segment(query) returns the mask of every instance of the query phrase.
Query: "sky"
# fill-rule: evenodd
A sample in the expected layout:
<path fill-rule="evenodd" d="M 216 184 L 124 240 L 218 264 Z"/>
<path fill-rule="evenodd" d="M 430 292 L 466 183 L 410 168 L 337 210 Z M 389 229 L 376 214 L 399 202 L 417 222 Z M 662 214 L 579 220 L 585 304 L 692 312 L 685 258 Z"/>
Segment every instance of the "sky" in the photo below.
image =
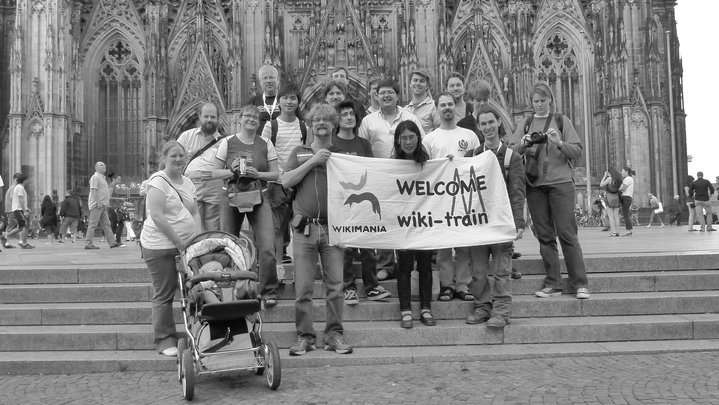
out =
<path fill-rule="evenodd" d="M 717 53 L 719 34 L 719 0 L 678 0 L 676 8 L 677 31 L 679 39 L 679 49 L 684 71 L 683 75 L 684 105 L 686 115 L 687 137 L 687 150 L 694 160 L 688 163 L 689 174 L 696 175 L 696 171 L 704 171 L 704 177 L 713 182 L 716 176 L 719 176 L 719 105 L 716 101 L 719 96 L 719 57 Z"/>

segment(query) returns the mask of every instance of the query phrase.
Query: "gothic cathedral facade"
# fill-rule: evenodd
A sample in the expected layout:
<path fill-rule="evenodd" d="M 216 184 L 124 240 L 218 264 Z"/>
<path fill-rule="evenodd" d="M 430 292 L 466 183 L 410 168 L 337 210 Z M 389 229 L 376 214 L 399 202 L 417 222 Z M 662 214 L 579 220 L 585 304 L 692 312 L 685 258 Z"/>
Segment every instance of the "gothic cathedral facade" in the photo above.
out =
<path fill-rule="evenodd" d="M 375 75 L 393 78 L 403 87 L 400 102 L 408 102 L 409 71 L 422 66 L 432 73 L 433 92 L 442 91 L 441 84 L 451 71 L 461 72 L 469 81 L 482 77 L 494 87 L 490 102 L 504 112 L 503 123 L 513 129 L 518 121 L 531 113 L 529 89 L 536 80 L 547 80 L 555 91 L 557 109 L 572 120 L 585 146 L 585 155 L 576 162 L 577 184 L 596 188 L 607 166 L 631 166 L 637 171 L 635 197 L 643 203 L 649 191 L 667 200 L 680 189 L 687 174 L 686 130 L 682 96 L 682 71 L 675 25 L 675 0 L 0 0 L 0 16 L 6 36 L 0 45 L 0 113 L 4 123 L 0 137 L 0 167 L 4 180 L 19 170 L 29 174 L 30 202 L 37 205 L 45 194 L 62 197 L 65 190 L 84 188 L 97 160 L 107 162 L 109 169 L 136 183 L 157 169 L 157 146 L 195 124 L 197 107 L 206 100 L 220 105 L 224 133 L 235 133 L 240 106 L 260 90 L 255 73 L 263 63 L 278 67 L 282 81 L 290 80 L 301 85 L 305 107 L 312 101 L 335 66 L 348 68 L 352 97 L 365 101 L 367 77 Z"/>

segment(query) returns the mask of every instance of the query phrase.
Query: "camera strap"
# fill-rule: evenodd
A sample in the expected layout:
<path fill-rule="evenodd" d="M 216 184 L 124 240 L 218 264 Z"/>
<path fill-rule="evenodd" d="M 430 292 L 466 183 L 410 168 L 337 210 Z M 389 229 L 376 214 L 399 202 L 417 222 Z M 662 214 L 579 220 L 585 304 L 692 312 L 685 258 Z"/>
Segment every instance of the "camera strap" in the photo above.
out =
<path fill-rule="evenodd" d="M 549 156 L 549 152 L 548 147 L 545 156 L 543 160 L 542 168 L 543 172 L 542 178 L 546 178 L 548 170 Z M 544 128 L 542 132 L 545 136 L 550 127 L 551 122 L 553 118 L 553 114 L 549 114 L 546 120 Z M 541 155 L 541 149 L 547 146 L 547 143 L 543 143 L 538 145 L 537 152 L 537 156 L 540 157 Z"/>

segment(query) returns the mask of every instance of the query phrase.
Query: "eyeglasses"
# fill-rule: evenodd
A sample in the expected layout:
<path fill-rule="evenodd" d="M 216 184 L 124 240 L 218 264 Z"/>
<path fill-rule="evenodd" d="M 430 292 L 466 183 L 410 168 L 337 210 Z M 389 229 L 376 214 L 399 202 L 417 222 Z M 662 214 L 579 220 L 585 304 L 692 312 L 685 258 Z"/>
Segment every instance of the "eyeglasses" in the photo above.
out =
<path fill-rule="evenodd" d="M 254 119 L 256 120 L 260 118 L 259 115 L 253 114 L 242 114 L 242 116 L 240 117 L 247 119 Z"/>
<path fill-rule="evenodd" d="M 320 118 L 314 118 L 312 119 L 312 123 L 329 122 L 330 122 L 330 119 L 328 118 L 318 117 Z"/>
<path fill-rule="evenodd" d="M 417 135 L 409 135 L 405 136 L 401 136 L 399 137 L 400 141 L 405 142 L 413 141 L 417 140 Z"/>
<path fill-rule="evenodd" d="M 382 96 L 390 96 L 398 94 L 393 90 L 385 90 L 377 93 L 379 94 L 377 95 Z"/>

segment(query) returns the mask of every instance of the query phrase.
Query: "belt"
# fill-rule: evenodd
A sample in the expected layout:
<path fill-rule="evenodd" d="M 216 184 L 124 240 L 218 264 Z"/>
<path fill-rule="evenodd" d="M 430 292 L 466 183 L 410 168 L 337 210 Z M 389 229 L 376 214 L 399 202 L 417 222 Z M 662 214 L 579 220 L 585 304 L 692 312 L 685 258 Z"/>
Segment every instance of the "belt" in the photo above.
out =
<path fill-rule="evenodd" d="M 312 223 L 316 224 L 325 225 L 327 224 L 327 219 L 321 218 L 312 218 L 306 217 L 307 224 L 308 223 Z"/>

